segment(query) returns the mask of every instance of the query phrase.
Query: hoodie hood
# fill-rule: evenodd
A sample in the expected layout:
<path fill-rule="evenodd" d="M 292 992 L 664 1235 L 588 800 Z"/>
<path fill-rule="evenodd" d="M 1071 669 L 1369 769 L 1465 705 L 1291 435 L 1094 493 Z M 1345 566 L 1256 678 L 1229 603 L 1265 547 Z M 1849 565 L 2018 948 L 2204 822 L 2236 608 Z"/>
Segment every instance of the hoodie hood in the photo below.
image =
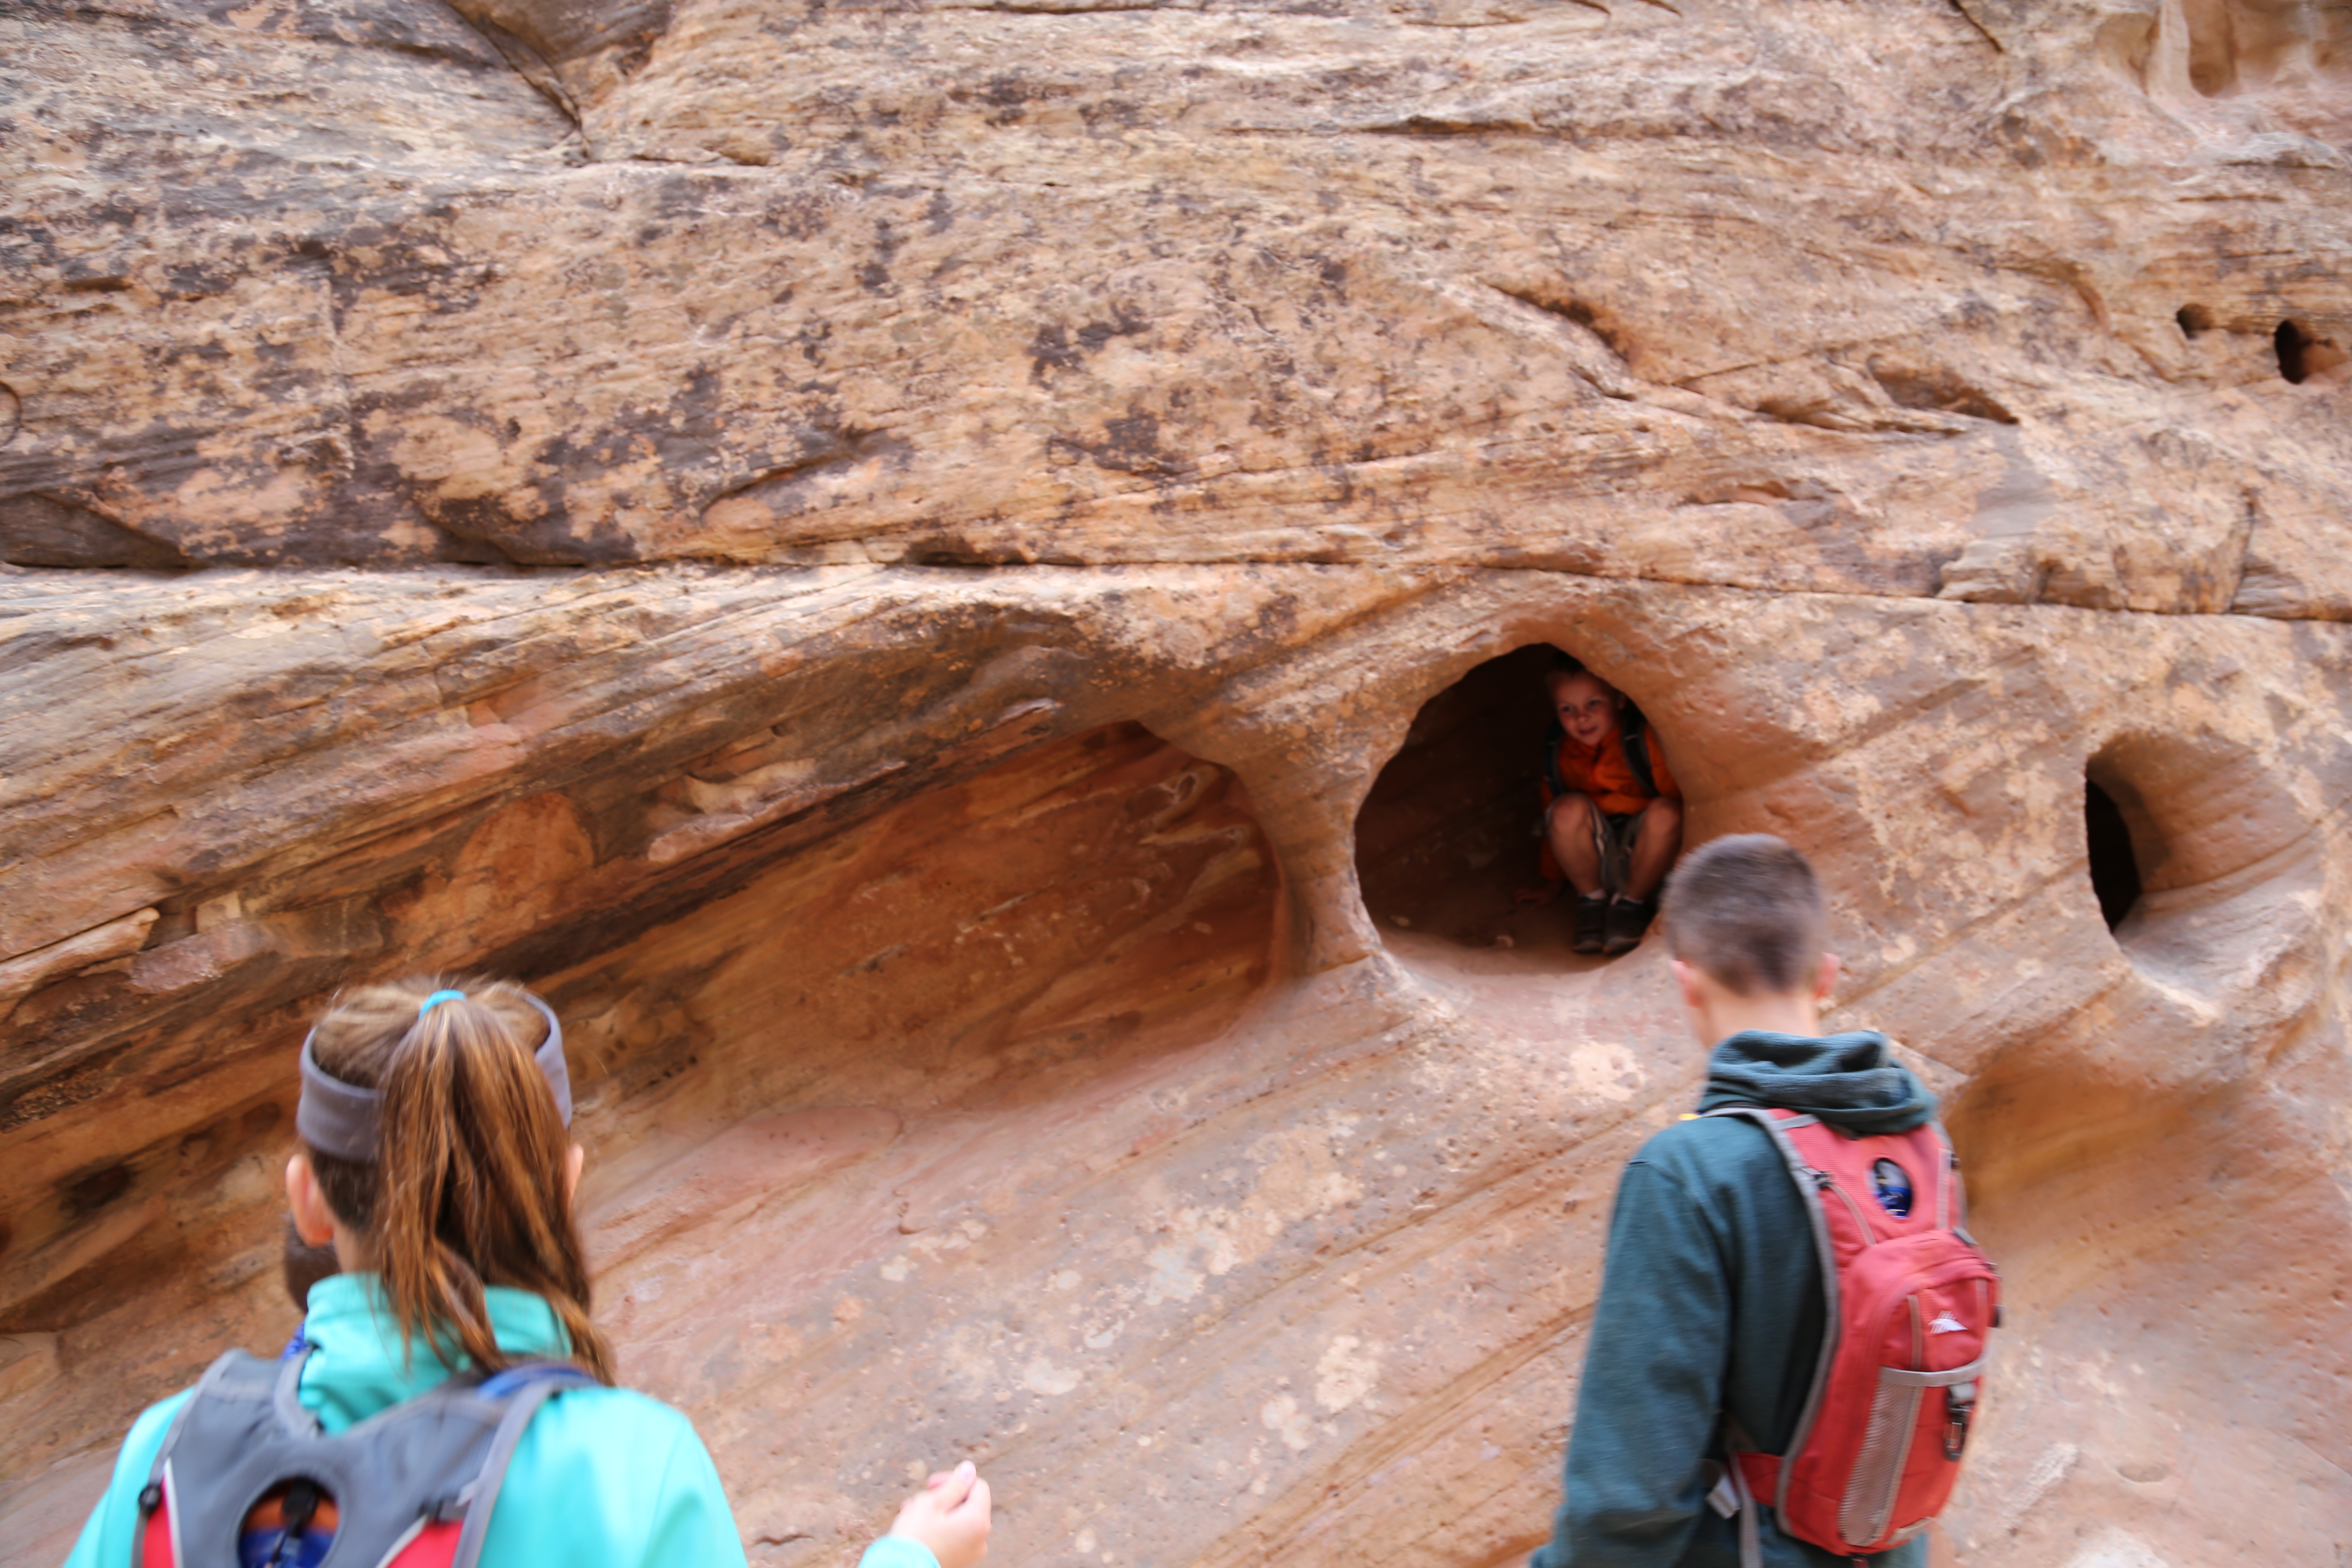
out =
<path fill-rule="evenodd" d="M 1735 1105 L 1783 1108 L 1811 1115 L 1848 1133 L 1859 1136 L 1905 1131 L 1924 1124 L 1935 1114 L 1936 1098 L 1911 1071 L 1894 1059 L 1886 1037 L 1873 1031 L 1852 1031 L 1818 1038 L 1748 1030 L 1723 1039 L 1711 1053 L 1701 1112 Z"/>

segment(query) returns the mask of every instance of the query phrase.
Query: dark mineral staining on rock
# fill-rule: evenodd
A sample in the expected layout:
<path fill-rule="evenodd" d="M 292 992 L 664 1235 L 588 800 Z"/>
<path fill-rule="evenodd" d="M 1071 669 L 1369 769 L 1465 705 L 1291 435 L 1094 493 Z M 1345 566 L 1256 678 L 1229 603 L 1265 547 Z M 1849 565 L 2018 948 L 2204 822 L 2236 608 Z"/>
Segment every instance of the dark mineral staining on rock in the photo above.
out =
<path fill-rule="evenodd" d="M 1119 310 L 1111 321 L 1089 322 L 1079 330 L 1076 335 L 1079 346 L 1089 354 L 1097 353 L 1114 338 L 1139 334 L 1144 329 L 1145 323 L 1141 318 Z"/>
<path fill-rule="evenodd" d="M 1106 422 L 1108 439 L 1097 458 L 1109 464 L 1114 457 L 1134 466 L 1141 472 L 1164 467 L 1166 459 L 1158 444 L 1159 421 L 1156 416 L 1139 409 L 1125 417 Z"/>
<path fill-rule="evenodd" d="M 133 1173 L 128 1163 L 115 1163 L 105 1166 L 70 1179 L 59 1193 L 65 1207 L 76 1217 L 85 1216 L 105 1206 L 127 1192 L 132 1184 Z"/>
<path fill-rule="evenodd" d="M 1089 321 L 1073 332 L 1062 323 L 1041 324 L 1029 347 L 1033 366 L 1032 380 L 1034 384 L 1046 384 L 1046 371 L 1077 369 L 1087 356 L 1099 353 L 1112 339 L 1140 334 L 1148 324 L 1141 317 L 1119 309 L 1110 320 Z"/>
<path fill-rule="evenodd" d="M 1032 382 L 1040 385 L 1045 384 L 1048 368 L 1057 370 L 1075 369 L 1083 363 L 1083 356 L 1070 342 L 1066 329 L 1058 323 L 1041 326 L 1029 346 L 1033 365 Z"/>
<path fill-rule="evenodd" d="M 78 504 L 34 491 L 0 500 L 0 559 L 19 566 L 59 568 L 117 568 L 178 569 L 194 564 L 184 552 L 172 544 L 139 532 Z"/>

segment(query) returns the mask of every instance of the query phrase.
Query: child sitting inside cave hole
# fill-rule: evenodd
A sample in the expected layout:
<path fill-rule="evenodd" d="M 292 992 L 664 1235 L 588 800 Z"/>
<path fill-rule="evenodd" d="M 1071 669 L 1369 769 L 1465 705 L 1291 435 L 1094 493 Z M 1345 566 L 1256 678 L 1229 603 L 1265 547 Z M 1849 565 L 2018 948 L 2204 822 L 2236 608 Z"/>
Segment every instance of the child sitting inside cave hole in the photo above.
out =
<path fill-rule="evenodd" d="M 1658 738 L 1635 705 L 1570 655 L 1558 652 L 1544 679 L 1556 721 L 1545 748 L 1541 868 L 1547 885 L 1522 896 L 1523 902 L 1549 902 L 1563 880 L 1576 890 L 1572 942 L 1578 952 L 1616 955 L 1637 946 L 1656 913 L 1658 891 L 1681 851 L 1683 810 L 1681 792 L 1667 766 Z"/>

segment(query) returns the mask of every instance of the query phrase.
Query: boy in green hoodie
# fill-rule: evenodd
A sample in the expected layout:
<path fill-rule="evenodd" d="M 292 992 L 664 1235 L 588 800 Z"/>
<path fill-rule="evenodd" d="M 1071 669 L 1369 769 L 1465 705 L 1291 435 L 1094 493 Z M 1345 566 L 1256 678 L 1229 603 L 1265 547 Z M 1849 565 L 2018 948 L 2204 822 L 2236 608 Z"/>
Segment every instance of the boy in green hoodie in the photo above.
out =
<path fill-rule="evenodd" d="M 1744 1119 L 1690 1116 L 1650 1137 L 1625 1169 L 1617 1197 L 1565 1465 L 1565 1497 L 1549 1542 L 1535 1553 L 1530 1568 L 1738 1568 L 1737 1525 L 1706 1502 L 1726 1452 L 1722 1431 L 1728 1417 L 1765 1453 L 1783 1453 L 1810 1392 L 1826 1321 L 1810 1217 L 1769 1134 Z M 1735 1104 L 1790 1109 L 1858 1133 L 1902 1131 L 1931 1119 L 1934 1099 L 1875 1031 L 1821 1035 L 1818 1016 L 1840 970 L 1826 950 L 1826 904 L 1811 868 L 1796 849 L 1769 835 L 1720 838 L 1685 857 L 1665 887 L 1664 931 L 1686 1013 L 1701 1043 L 1712 1047 L 1700 1112 Z M 1841 1568 L 1852 1561 L 1783 1534 L 1769 1507 L 1759 1510 L 1762 1561 L 1769 1568 Z M 1924 1537 L 1868 1558 L 1871 1568 L 1924 1568 Z"/>

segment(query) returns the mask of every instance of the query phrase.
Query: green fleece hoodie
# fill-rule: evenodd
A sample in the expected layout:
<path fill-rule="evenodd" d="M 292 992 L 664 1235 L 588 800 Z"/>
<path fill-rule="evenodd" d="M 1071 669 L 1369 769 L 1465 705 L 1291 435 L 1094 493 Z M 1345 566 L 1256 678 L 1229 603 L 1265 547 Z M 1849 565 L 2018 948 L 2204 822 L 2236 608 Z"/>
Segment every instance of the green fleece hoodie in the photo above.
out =
<path fill-rule="evenodd" d="M 640 1393 L 601 1387 L 567 1389 L 538 1410 L 518 1446 L 484 1541 L 484 1568 L 540 1563 L 591 1568 L 743 1564 L 746 1559 L 724 1491 L 708 1452 L 684 1415 Z M 421 1342 L 409 1356 L 373 1273 L 333 1276 L 312 1286 L 302 1335 L 313 1350 L 303 1370 L 298 1398 L 335 1433 L 445 1381 L 450 1371 Z M 138 1499 L 172 1418 L 189 1395 L 184 1391 L 141 1415 L 121 1448 L 111 1481 L 68 1560 L 68 1568 L 133 1568 Z M 520 1356 L 562 1356 L 569 1343 L 559 1321 L 543 1298 L 493 1286 L 485 1291 L 494 1335 L 501 1349 Z M 939 1568 L 931 1553 L 919 1543 L 887 1536 L 869 1549 L 862 1568 Z"/>
<path fill-rule="evenodd" d="M 1705 1459 L 1721 1457 L 1717 1418 L 1727 1410 L 1767 1453 L 1784 1450 L 1809 1392 L 1826 1320 L 1808 1212 L 1768 1133 L 1740 1118 L 1686 1119 L 1652 1136 L 1625 1169 L 1612 1216 L 1601 1291 L 1594 1310 L 1565 1470 L 1565 1496 L 1550 1542 L 1535 1554 L 1530 1568 L 1738 1568 L 1737 1527 L 1706 1506 Z M 1819 1039 L 1749 1031 L 1724 1039 L 1712 1054 L 1701 1110 L 1733 1105 L 1786 1106 L 1858 1134 L 1906 1131 L 1931 1119 L 1934 1097 L 1890 1055 L 1883 1035 L 1855 1031 Z M 1781 1535 L 1768 1507 L 1759 1531 L 1767 1568 L 1826 1568 L 1850 1560 Z M 1865 1560 L 1874 1568 L 1920 1568 L 1927 1559 L 1923 1538 Z"/>

